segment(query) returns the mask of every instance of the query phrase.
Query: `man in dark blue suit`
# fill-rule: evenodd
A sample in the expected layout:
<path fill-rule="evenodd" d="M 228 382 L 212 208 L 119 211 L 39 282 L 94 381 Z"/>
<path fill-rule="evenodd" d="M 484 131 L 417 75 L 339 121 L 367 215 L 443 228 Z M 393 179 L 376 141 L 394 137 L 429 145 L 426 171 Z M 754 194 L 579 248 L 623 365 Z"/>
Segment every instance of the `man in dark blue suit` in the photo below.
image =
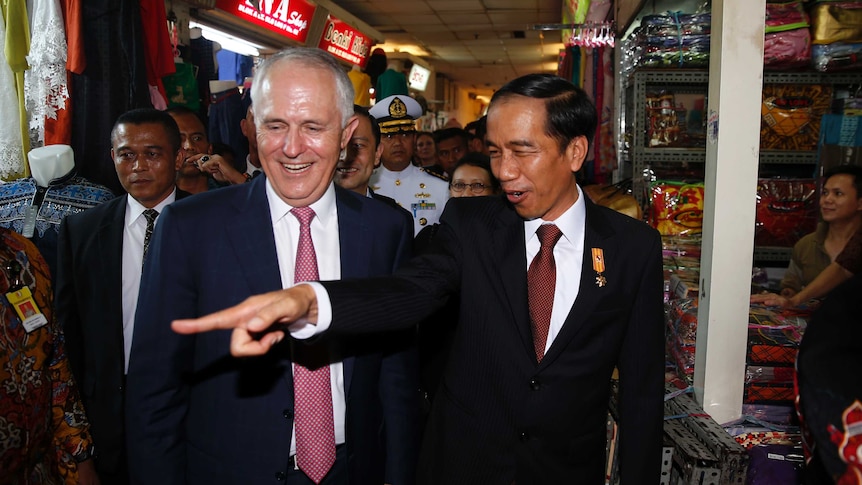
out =
<path fill-rule="evenodd" d="M 124 391 L 142 264 L 144 260 L 148 225 L 157 225 L 159 213 L 175 200 L 190 195 L 175 187 L 176 174 L 184 156 L 178 126 L 170 115 L 154 109 L 139 109 L 124 113 L 116 121 L 111 134 L 111 154 L 119 181 L 128 194 L 67 218 L 62 223 L 59 237 L 55 294 L 55 313 L 65 333 L 67 353 L 73 373 L 78 383 L 94 436 L 96 469 L 103 485 L 123 485 L 129 483 L 124 430 Z"/>
<path fill-rule="evenodd" d="M 128 380 L 127 421 L 131 474 L 135 483 L 243 484 L 247 483 L 412 484 L 417 451 L 416 355 L 399 334 L 383 334 L 346 341 L 319 340 L 310 345 L 284 343 L 266 356 L 238 360 L 228 353 L 229 331 L 187 337 L 171 332 L 172 319 L 199 316 L 239 303 L 251 295 L 290 286 L 308 276 L 311 266 L 320 278 L 337 279 L 389 274 L 409 255 L 413 229 L 402 214 L 383 203 L 335 187 L 332 181 L 340 151 L 345 148 L 356 125 L 352 104 L 353 92 L 349 79 L 331 57 L 321 50 L 297 48 L 279 52 L 258 70 L 253 91 L 259 153 L 265 175 L 248 183 L 198 195 L 166 209 L 155 232 L 143 276 Z"/>

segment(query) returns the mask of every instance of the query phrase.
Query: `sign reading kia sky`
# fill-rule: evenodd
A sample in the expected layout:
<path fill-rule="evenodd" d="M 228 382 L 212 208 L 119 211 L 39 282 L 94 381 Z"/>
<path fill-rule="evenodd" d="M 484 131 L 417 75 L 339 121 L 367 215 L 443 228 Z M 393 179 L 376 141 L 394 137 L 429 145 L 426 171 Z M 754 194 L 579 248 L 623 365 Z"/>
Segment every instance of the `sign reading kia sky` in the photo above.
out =
<path fill-rule="evenodd" d="M 373 40 L 351 26 L 334 17 L 329 14 L 323 34 L 318 47 L 330 53 L 336 57 L 364 68 L 370 53 L 370 49 L 373 44 Z"/>
<path fill-rule="evenodd" d="M 316 7 L 306 0 L 259 0 L 254 2 L 250 0 L 217 0 L 217 8 L 272 31 L 304 44 L 307 38 L 309 25 L 311 21 Z M 254 4 L 259 4 L 259 9 L 255 8 Z"/>

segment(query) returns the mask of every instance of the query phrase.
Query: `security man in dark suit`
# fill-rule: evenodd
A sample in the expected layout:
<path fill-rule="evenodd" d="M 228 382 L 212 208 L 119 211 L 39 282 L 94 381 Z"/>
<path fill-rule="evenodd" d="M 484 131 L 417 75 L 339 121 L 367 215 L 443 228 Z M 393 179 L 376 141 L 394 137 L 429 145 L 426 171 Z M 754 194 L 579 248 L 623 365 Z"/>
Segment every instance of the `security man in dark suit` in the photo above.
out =
<path fill-rule="evenodd" d="M 168 205 L 187 194 L 175 188 L 176 173 L 183 161 L 178 125 L 170 115 L 154 109 L 141 109 L 127 112 L 118 118 L 111 133 L 111 154 L 119 180 L 127 194 L 94 208 L 66 218 L 60 229 L 57 283 L 55 291 L 56 314 L 65 332 L 68 357 L 75 377 L 80 387 L 96 446 L 96 467 L 103 485 L 129 483 L 125 449 L 124 418 L 124 389 L 142 266 L 147 249 L 148 239 L 154 228 L 159 214 Z"/>

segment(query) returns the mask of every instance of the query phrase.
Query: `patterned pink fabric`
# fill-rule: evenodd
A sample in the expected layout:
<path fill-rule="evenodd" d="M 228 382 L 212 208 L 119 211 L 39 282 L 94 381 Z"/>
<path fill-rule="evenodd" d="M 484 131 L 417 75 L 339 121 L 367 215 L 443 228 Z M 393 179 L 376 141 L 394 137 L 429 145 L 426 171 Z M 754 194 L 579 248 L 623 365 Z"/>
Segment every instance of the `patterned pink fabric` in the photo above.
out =
<path fill-rule="evenodd" d="M 314 483 L 319 484 L 334 464 L 336 451 L 335 446 L 333 411 L 329 365 L 324 364 L 312 370 L 294 362 L 294 390 L 296 437 L 296 464 Z M 293 208 L 290 212 L 300 221 L 300 231 L 295 264 L 294 283 L 319 280 L 317 261 L 310 230 L 310 224 L 315 214 L 311 207 Z"/>

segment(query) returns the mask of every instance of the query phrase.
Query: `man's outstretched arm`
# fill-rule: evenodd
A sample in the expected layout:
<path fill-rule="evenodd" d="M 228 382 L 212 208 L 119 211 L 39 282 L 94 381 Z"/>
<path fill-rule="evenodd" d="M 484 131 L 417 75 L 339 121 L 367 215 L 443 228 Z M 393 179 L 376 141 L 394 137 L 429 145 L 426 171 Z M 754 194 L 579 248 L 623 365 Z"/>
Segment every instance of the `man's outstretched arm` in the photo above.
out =
<path fill-rule="evenodd" d="M 314 327 L 319 321 L 318 299 L 314 288 L 309 284 L 301 284 L 290 288 L 249 297 L 238 305 L 199 318 L 176 320 L 172 322 L 172 329 L 179 334 L 199 333 L 219 329 L 234 329 L 231 339 L 231 354 L 238 357 L 262 355 L 285 337 L 285 331 L 292 331 L 295 337 L 306 338 L 318 333 Z"/>

